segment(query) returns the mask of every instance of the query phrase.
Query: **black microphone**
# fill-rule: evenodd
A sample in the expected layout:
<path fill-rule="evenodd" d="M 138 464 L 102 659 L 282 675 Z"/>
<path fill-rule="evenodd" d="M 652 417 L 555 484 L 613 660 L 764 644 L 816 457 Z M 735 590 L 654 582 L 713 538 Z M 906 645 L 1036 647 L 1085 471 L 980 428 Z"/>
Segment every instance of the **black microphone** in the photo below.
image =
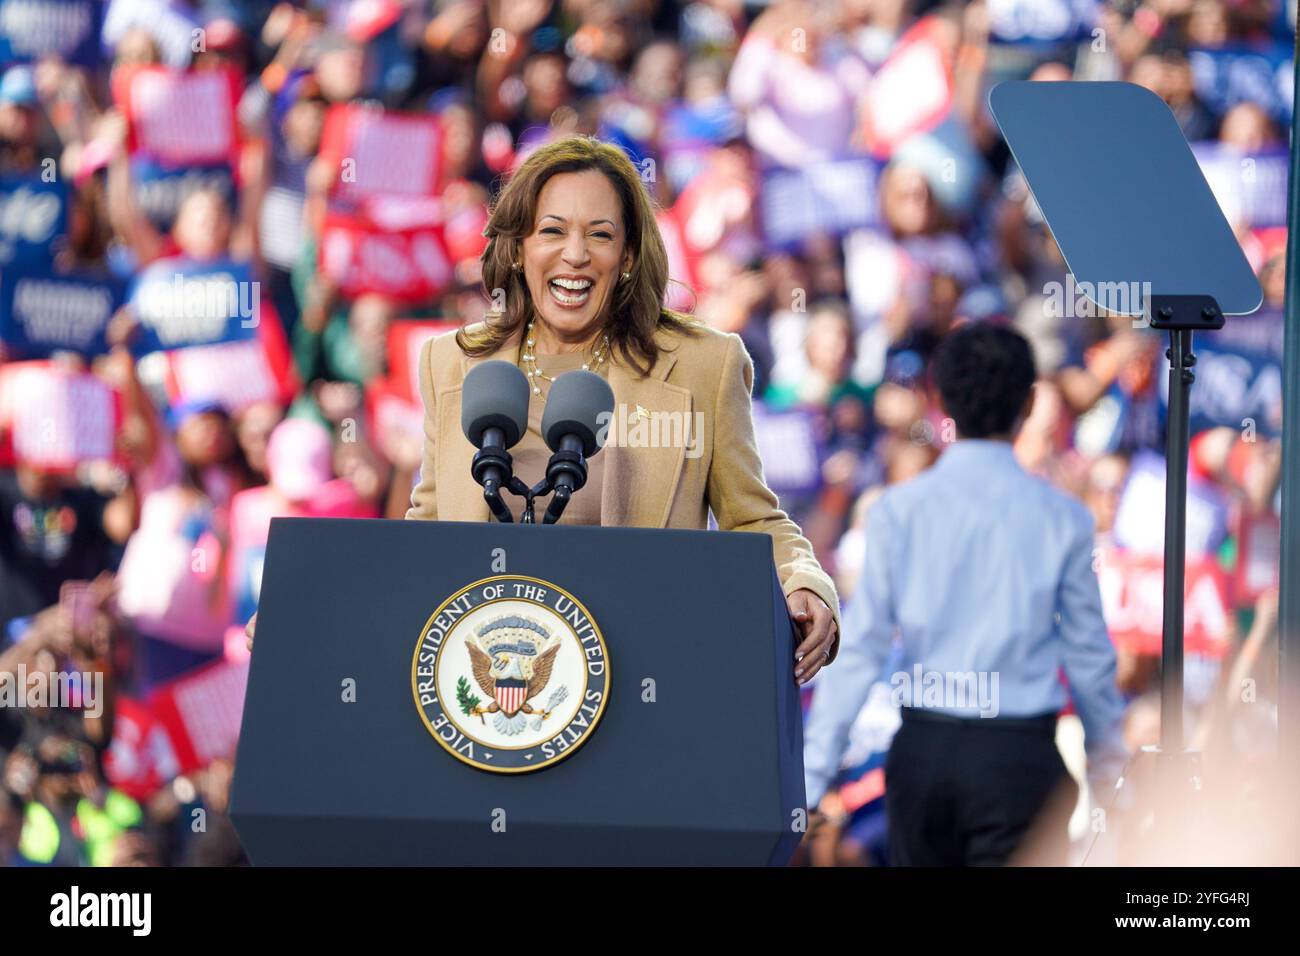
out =
<path fill-rule="evenodd" d="M 588 475 L 586 460 L 596 454 L 604 444 L 603 416 L 606 426 L 615 404 L 613 391 L 607 382 L 595 373 L 579 370 L 566 373 L 555 379 L 547 397 L 541 428 L 543 438 L 554 453 L 548 462 L 546 477 L 555 490 L 544 517 L 544 524 L 555 523 L 561 515 L 572 494 L 584 486 Z"/>
<path fill-rule="evenodd" d="M 512 461 L 507 449 L 517 444 L 527 429 L 530 388 L 523 372 L 515 365 L 506 361 L 492 360 L 477 364 L 466 374 L 462 389 L 461 425 L 466 438 L 479 450 L 474 457 L 471 468 L 474 479 L 484 487 L 484 496 L 493 514 L 504 524 L 514 520 L 501 497 L 501 489 L 509 485 L 513 476 Z"/>

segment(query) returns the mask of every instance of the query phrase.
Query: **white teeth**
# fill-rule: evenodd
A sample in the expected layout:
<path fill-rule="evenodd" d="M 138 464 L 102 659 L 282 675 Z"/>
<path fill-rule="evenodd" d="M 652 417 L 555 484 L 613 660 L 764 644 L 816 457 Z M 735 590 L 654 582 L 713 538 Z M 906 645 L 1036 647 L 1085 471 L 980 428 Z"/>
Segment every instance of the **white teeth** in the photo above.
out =
<path fill-rule="evenodd" d="M 555 284 L 567 289 L 578 291 L 586 290 L 591 284 L 590 280 L 583 279 L 579 280 L 557 278 L 550 281 Z"/>
<path fill-rule="evenodd" d="M 581 292 L 571 295 L 563 293 L 559 287 L 552 282 L 549 287 L 550 293 L 555 300 L 560 303 L 567 306 L 577 306 L 587 301 L 589 297 L 589 290 L 584 288 Z"/>

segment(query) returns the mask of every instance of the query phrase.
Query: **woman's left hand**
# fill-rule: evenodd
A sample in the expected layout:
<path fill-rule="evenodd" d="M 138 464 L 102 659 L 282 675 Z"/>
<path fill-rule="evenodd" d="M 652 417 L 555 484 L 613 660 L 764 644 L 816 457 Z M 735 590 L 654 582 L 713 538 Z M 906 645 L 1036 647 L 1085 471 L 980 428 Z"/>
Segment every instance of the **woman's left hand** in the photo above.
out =
<path fill-rule="evenodd" d="M 798 684 L 805 684 L 826 664 L 834 644 L 836 629 L 833 613 L 823 600 L 811 590 L 802 589 L 791 592 L 787 597 L 788 609 L 802 639 L 795 653 L 795 677 Z"/>

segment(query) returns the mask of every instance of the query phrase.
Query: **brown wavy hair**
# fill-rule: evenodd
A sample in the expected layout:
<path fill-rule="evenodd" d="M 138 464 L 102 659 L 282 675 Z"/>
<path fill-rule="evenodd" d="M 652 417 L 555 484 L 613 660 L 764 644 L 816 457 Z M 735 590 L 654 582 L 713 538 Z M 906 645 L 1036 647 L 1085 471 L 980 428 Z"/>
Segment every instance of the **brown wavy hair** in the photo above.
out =
<path fill-rule="evenodd" d="M 662 327 L 695 335 L 699 320 L 662 305 L 669 280 L 667 254 L 655 217 L 655 207 L 634 164 L 619 148 L 589 136 L 571 136 L 537 148 L 516 170 L 495 201 L 483 234 L 489 241 L 481 257 L 483 286 L 490 299 L 497 288 L 505 292 L 504 311 L 491 310 L 473 334 L 462 327 L 455 339 L 465 355 L 478 356 L 496 351 L 534 316 L 534 309 L 522 270 L 513 269 L 521 254 L 522 240 L 534 230 L 538 198 L 543 185 L 555 174 L 595 169 L 606 175 L 620 200 L 631 260 L 630 279 L 615 284 L 604 327 L 614 351 L 641 376 L 647 373 L 659 355 L 654 333 Z"/>

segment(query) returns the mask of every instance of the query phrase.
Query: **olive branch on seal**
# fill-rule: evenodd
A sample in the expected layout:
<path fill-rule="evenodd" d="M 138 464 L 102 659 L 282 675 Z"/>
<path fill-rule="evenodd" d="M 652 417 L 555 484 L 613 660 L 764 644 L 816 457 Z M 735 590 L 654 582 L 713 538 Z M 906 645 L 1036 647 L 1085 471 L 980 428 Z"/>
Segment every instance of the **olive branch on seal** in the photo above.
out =
<path fill-rule="evenodd" d="M 471 715 L 472 710 L 480 704 L 481 699 L 471 693 L 471 686 L 464 676 L 460 676 L 457 681 L 456 688 L 456 696 L 458 704 L 465 715 Z"/>

